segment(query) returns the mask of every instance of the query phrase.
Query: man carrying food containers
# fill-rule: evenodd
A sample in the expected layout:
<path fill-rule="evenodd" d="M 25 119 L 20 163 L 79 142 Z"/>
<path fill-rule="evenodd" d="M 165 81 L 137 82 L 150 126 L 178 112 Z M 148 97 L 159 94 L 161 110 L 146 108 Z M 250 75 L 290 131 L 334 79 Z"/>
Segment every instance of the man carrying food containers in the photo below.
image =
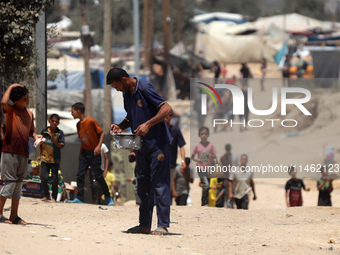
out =
<path fill-rule="evenodd" d="M 128 233 L 141 233 L 159 235 L 167 235 L 170 221 L 170 154 L 169 145 L 172 138 L 164 120 L 164 118 L 172 113 L 172 108 L 162 97 L 158 95 L 152 84 L 146 81 L 142 81 L 128 75 L 125 70 L 118 68 L 112 68 L 107 75 L 107 84 L 119 91 L 123 92 L 124 107 L 127 114 L 125 119 L 119 124 L 111 124 L 111 133 L 115 134 L 120 133 L 125 129 L 130 127 L 134 135 L 142 137 L 142 145 L 140 149 L 136 151 L 137 158 L 136 165 L 136 171 L 138 187 L 137 192 L 141 200 L 141 204 L 139 210 L 139 225 L 138 225 L 127 230 Z M 157 228 L 151 232 L 152 218 L 154 203 L 156 203 L 158 223 Z"/>

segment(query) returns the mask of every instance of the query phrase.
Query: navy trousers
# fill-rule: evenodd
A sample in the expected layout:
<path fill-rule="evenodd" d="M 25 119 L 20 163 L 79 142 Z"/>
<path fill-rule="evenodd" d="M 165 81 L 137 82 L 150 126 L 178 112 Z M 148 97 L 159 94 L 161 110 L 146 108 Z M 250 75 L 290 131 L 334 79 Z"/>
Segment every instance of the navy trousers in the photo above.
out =
<path fill-rule="evenodd" d="M 141 201 L 139 212 L 140 212 L 139 219 L 140 226 L 151 229 L 153 208 L 156 203 L 158 223 L 158 227 L 169 227 L 170 219 L 170 156 L 169 145 L 163 145 L 162 148 L 158 148 L 148 153 L 143 153 L 137 150 L 137 163 L 136 167 L 137 183 L 137 193 Z"/>

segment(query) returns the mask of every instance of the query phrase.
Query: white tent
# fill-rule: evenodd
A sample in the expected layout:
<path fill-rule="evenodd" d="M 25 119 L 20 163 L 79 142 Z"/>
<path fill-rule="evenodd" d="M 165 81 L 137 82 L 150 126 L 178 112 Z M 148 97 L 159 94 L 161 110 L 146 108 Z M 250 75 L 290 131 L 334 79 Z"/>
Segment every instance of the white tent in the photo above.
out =
<path fill-rule="evenodd" d="M 72 25 L 72 20 L 69 18 L 65 16 L 62 16 L 62 20 L 58 22 L 54 23 L 49 23 L 47 24 L 47 28 L 55 27 L 61 30 L 67 29 L 68 27 Z"/>
<path fill-rule="evenodd" d="M 305 16 L 295 13 L 290 13 L 292 14 L 277 15 L 269 17 L 265 17 L 257 19 L 254 23 L 255 27 L 259 29 L 268 29 L 269 25 L 274 25 L 281 28 L 282 30 L 291 32 L 304 31 L 311 29 L 315 29 L 319 28 L 323 30 L 331 30 L 331 23 L 322 21 Z"/>
<path fill-rule="evenodd" d="M 74 49 L 79 50 L 83 48 L 83 46 L 80 38 L 76 40 L 64 41 L 55 43 L 54 45 L 57 49 L 61 50 Z"/>
<path fill-rule="evenodd" d="M 253 23 L 249 23 L 223 27 L 222 21 L 215 21 L 208 24 L 201 23 L 197 26 L 199 31 L 196 36 L 195 54 L 202 56 L 203 55 L 206 60 L 211 62 L 216 60 L 222 63 L 233 63 L 254 62 L 258 62 L 265 58 L 269 60 L 273 59 L 273 56 L 283 47 L 287 37 L 281 29 L 273 25 L 265 30 L 257 30 Z"/>
<path fill-rule="evenodd" d="M 76 39 L 78 40 L 73 40 L 65 41 L 54 43 L 54 46 L 59 50 L 81 50 L 83 49 L 83 45 L 81 39 L 81 38 Z M 103 51 L 99 45 L 94 45 L 90 47 L 90 51 L 93 52 L 103 52 Z"/>

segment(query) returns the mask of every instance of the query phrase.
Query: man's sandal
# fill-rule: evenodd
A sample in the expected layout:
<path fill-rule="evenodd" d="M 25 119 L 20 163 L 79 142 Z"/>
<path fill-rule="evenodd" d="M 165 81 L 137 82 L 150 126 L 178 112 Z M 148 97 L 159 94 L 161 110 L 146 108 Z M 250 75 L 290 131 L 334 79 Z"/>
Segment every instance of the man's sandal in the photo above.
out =
<path fill-rule="evenodd" d="M 168 231 L 167 228 L 163 227 L 158 227 L 150 234 L 155 235 L 168 235 Z"/>
<path fill-rule="evenodd" d="M 134 226 L 136 227 L 133 227 L 127 230 L 126 233 L 141 234 L 149 234 L 151 233 L 151 229 L 139 226 Z"/>

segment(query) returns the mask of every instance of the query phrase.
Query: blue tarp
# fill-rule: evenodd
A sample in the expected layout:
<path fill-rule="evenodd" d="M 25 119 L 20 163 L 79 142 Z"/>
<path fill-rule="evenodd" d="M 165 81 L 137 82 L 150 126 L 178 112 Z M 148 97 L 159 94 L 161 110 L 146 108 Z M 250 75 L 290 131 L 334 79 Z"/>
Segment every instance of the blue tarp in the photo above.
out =
<path fill-rule="evenodd" d="M 277 64 L 280 65 L 281 62 L 283 61 L 288 49 L 288 41 L 286 41 L 282 48 L 274 55 L 274 59 Z"/>
<path fill-rule="evenodd" d="M 55 81 L 49 81 L 47 82 L 47 86 L 48 88 L 54 86 L 56 86 L 57 91 L 58 90 L 77 90 L 81 91 L 85 90 L 85 78 L 84 71 L 69 71 L 68 70 L 66 78 L 63 74 L 58 75 Z M 92 69 L 90 70 L 91 74 L 91 80 L 92 88 L 94 89 L 103 88 L 104 86 L 104 72 L 100 70 L 96 70 Z"/>
<path fill-rule="evenodd" d="M 54 89 L 59 90 L 76 90 L 81 91 L 85 90 L 85 78 L 84 71 L 68 71 L 67 76 L 66 78 L 62 73 L 58 75 L 55 81 L 49 81 L 47 82 L 47 86 L 48 88 L 57 87 Z M 90 69 L 91 75 L 91 79 L 92 89 L 96 89 L 103 88 L 106 84 L 106 77 L 104 80 L 104 72 L 101 70 Z M 140 80 L 147 80 L 147 76 L 140 76 Z M 130 76 L 134 77 L 134 75 L 130 73 Z"/>

